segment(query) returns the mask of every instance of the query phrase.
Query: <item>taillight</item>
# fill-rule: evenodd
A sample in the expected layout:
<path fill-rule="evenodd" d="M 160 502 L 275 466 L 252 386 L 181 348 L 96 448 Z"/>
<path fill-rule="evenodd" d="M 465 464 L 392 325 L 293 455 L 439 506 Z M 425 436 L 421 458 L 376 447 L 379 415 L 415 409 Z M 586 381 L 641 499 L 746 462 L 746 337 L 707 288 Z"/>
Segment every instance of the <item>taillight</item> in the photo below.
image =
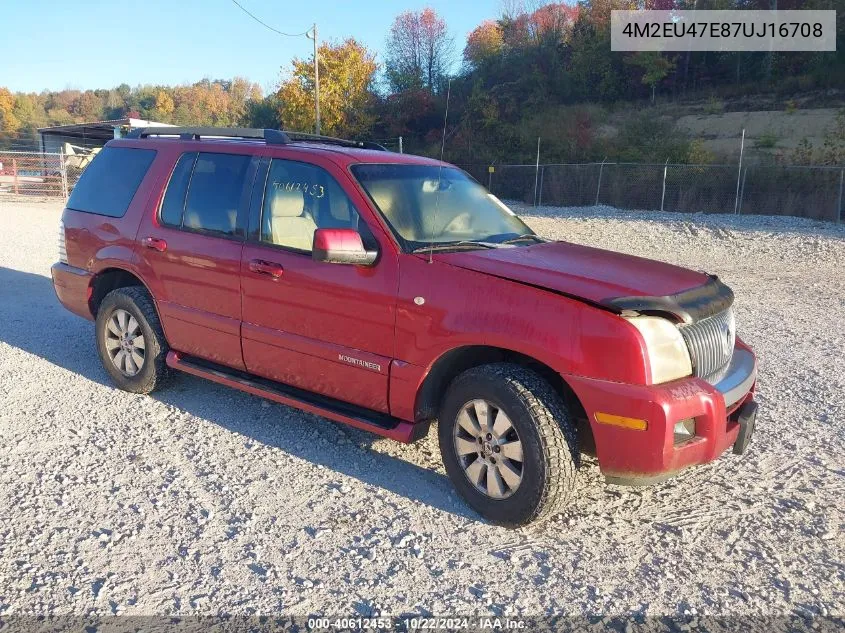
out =
<path fill-rule="evenodd" d="M 58 248 L 59 260 L 61 263 L 68 264 L 67 252 L 66 251 L 65 228 L 63 221 L 60 221 L 59 228 Z"/>

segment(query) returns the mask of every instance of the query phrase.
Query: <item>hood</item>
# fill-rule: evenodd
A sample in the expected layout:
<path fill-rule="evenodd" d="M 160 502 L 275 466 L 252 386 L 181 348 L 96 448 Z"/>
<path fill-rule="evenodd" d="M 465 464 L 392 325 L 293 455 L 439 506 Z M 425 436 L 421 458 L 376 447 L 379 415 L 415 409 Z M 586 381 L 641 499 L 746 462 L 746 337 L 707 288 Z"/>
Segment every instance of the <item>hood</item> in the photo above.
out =
<path fill-rule="evenodd" d="M 469 251 L 434 255 L 440 261 L 462 268 L 548 289 L 563 294 L 583 299 L 589 302 L 608 306 L 608 300 L 621 297 L 660 297 L 677 294 L 707 283 L 711 278 L 706 274 L 662 262 L 566 242 L 552 242 L 532 246 Z"/>

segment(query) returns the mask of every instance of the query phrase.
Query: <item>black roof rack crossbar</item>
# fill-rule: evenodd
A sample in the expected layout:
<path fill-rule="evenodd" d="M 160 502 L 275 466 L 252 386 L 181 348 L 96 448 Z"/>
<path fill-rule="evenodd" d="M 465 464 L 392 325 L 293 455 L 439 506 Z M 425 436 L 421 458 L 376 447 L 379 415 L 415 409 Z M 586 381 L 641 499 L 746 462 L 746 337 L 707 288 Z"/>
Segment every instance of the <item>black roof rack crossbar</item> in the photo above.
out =
<path fill-rule="evenodd" d="M 258 139 L 273 144 L 286 144 L 290 142 L 290 138 L 282 131 L 271 129 L 244 128 L 202 127 L 173 127 L 149 127 L 132 130 L 127 134 L 126 138 L 146 138 L 150 136 L 177 136 L 185 140 L 197 140 L 203 137 Z"/>
<path fill-rule="evenodd" d="M 134 129 L 127 134 L 125 138 L 146 138 L 150 136 L 176 136 L 184 140 L 198 140 L 203 137 L 232 138 L 237 138 L 263 140 L 268 144 L 287 144 L 298 141 L 331 144 L 342 146 L 383 151 L 387 151 L 385 147 L 372 141 L 356 141 L 327 136 L 298 132 L 284 131 L 272 129 L 250 128 L 194 127 L 186 127 L 170 126 L 168 127 L 150 127 Z"/>

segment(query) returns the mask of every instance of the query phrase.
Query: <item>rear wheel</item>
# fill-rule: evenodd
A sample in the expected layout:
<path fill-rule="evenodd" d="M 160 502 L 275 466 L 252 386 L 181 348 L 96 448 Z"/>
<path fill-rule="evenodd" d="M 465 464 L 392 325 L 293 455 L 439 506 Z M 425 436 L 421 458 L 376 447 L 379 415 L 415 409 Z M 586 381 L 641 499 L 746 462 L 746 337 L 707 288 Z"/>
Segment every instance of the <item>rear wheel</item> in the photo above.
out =
<path fill-rule="evenodd" d="M 493 523 L 514 526 L 547 519 L 563 509 L 574 487 L 578 456 L 575 427 L 562 399 L 540 375 L 521 366 L 503 363 L 482 366 L 468 370 L 454 380 L 444 400 L 438 430 L 440 447 L 446 469 L 457 490 L 476 511 Z"/>
<path fill-rule="evenodd" d="M 96 337 L 99 354 L 104 367 L 119 388 L 134 393 L 149 393 L 161 385 L 167 377 L 168 371 L 165 360 L 168 349 L 152 298 L 144 287 L 137 286 L 115 289 L 103 299 L 97 312 L 96 327 Z"/>

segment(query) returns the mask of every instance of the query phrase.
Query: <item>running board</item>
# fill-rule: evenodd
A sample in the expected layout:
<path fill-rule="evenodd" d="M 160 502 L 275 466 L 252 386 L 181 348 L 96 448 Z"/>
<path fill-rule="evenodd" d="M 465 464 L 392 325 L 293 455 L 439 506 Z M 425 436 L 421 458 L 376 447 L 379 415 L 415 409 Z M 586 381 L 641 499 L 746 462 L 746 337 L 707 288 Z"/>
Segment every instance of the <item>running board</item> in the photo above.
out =
<path fill-rule="evenodd" d="M 284 384 L 273 381 L 171 350 L 166 357 L 166 362 L 169 367 L 227 386 L 318 415 L 404 443 L 409 443 L 422 438 L 427 434 L 429 425 L 425 423 L 411 423 L 380 412 L 371 410 Z"/>

